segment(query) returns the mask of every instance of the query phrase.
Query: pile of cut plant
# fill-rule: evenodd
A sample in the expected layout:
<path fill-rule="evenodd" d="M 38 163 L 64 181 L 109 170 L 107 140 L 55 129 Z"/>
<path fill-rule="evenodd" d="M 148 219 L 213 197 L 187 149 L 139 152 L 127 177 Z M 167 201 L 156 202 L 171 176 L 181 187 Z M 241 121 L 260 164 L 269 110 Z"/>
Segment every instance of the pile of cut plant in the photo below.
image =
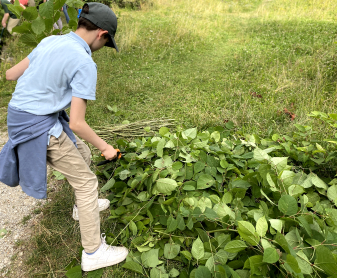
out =
<path fill-rule="evenodd" d="M 233 131 L 233 124 L 229 122 L 225 127 L 218 127 L 199 132 L 194 128 L 171 133 L 167 127 L 162 127 L 157 135 L 128 142 L 122 139 L 117 141 L 119 149 L 125 153 L 119 161 L 99 168 L 98 173 L 108 180 L 101 190 L 108 192 L 107 196 L 111 201 L 111 215 L 108 221 L 116 222 L 115 229 L 106 232 L 108 244 L 121 244 L 129 248 L 130 252 L 123 267 L 134 272 L 136 277 L 164 278 L 173 277 L 209 278 L 214 277 L 337 277 L 337 180 L 331 178 L 331 170 L 336 161 L 335 153 L 305 139 L 313 133 L 311 127 L 296 125 L 298 132 L 286 137 L 274 134 L 268 139 L 261 139 L 256 135 L 244 135 Z M 316 175 L 323 169 L 329 169 L 330 176 Z"/>

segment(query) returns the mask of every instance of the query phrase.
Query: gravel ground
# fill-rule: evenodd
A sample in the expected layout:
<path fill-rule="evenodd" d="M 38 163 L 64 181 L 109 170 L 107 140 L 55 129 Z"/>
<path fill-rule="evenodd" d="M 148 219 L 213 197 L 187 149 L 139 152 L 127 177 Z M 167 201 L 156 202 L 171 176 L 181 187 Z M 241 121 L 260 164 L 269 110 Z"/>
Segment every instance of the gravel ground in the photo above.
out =
<path fill-rule="evenodd" d="M 0 238 L 0 277 L 6 277 L 8 271 L 11 267 L 11 261 L 15 260 L 15 267 L 16 271 L 15 277 L 24 277 L 22 261 L 20 258 L 23 257 L 25 252 L 29 252 L 29 250 L 23 250 L 20 246 L 20 242 L 26 240 L 30 235 L 30 228 L 41 215 L 41 214 L 33 213 L 48 200 L 38 200 L 25 194 L 19 186 L 12 188 L 4 184 L 0 183 L 0 230 L 4 229 L 8 232 L 4 237 Z M 7 134 L 0 133 L 0 150 L 7 141 Z M 11 274 L 14 274 L 12 269 Z"/>

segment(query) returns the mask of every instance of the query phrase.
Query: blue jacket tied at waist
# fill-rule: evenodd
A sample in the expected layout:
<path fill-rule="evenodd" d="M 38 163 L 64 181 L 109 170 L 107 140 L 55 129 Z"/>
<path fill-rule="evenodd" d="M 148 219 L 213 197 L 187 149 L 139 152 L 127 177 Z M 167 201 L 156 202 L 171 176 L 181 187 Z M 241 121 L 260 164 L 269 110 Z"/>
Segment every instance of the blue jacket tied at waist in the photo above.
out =
<path fill-rule="evenodd" d="M 76 146 L 76 139 L 68 124 L 69 120 L 68 116 L 64 110 L 53 114 L 40 116 L 36 115 L 20 110 L 13 108 L 9 104 L 7 120 L 9 140 L 3 148 L 0 154 L 0 181 L 9 186 L 14 187 L 20 184 L 24 192 L 28 195 L 38 199 L 47 198 L 47 168 L 46 170 L 47 158 L 48 132 L 56 123 L 58 119 L 62 123 L 63 129 Z"/>

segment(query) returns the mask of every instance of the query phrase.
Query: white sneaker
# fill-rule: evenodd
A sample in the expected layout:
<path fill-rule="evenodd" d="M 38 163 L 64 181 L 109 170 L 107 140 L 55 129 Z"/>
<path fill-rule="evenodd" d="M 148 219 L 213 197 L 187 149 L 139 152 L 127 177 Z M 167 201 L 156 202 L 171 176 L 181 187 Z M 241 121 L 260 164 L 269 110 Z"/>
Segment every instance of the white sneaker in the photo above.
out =
<path fill-rule="evenodd" d="M 110 206 L 110 201 L 107 199 L 98 199 L 98 203 L 99 211 L 102 211 L 106 209 Z M 73 213 L 72 215 L 73 219 L 78 221 L 79 219 L 78 213 L 78 209 L 76 205 L 74 205 L 73 209 Z"/>
<path fill-rule="evenodd" d="M 128 250 L 124 247 L 119 247 L 107 245 L 105 241 L 105 236 L 103 233 L 101 236 L 102 243 L 98 250 L 94 254 L 88 255 L 83 249 L 82 254 L 81 267 L 83 271 L 90 271 L 109 266 L 117 264 L 125 260 L 128 254 Z"/>

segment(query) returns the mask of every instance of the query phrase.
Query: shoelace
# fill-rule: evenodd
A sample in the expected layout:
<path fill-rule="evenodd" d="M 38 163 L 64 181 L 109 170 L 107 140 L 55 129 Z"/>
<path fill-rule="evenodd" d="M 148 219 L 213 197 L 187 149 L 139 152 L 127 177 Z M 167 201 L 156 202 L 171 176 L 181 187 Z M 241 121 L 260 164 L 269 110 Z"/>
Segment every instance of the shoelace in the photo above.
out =
<path fill-rule="evenodd" d="M 114 246 L 112 246 L 106 243 L 106 237 L 105 233 L 102 233 L 101 236 L 102 246 L 100 247 L 105 248 L 106 251 L 109 247 L 110 248 L 113 250 L 115 249 Z"/>

